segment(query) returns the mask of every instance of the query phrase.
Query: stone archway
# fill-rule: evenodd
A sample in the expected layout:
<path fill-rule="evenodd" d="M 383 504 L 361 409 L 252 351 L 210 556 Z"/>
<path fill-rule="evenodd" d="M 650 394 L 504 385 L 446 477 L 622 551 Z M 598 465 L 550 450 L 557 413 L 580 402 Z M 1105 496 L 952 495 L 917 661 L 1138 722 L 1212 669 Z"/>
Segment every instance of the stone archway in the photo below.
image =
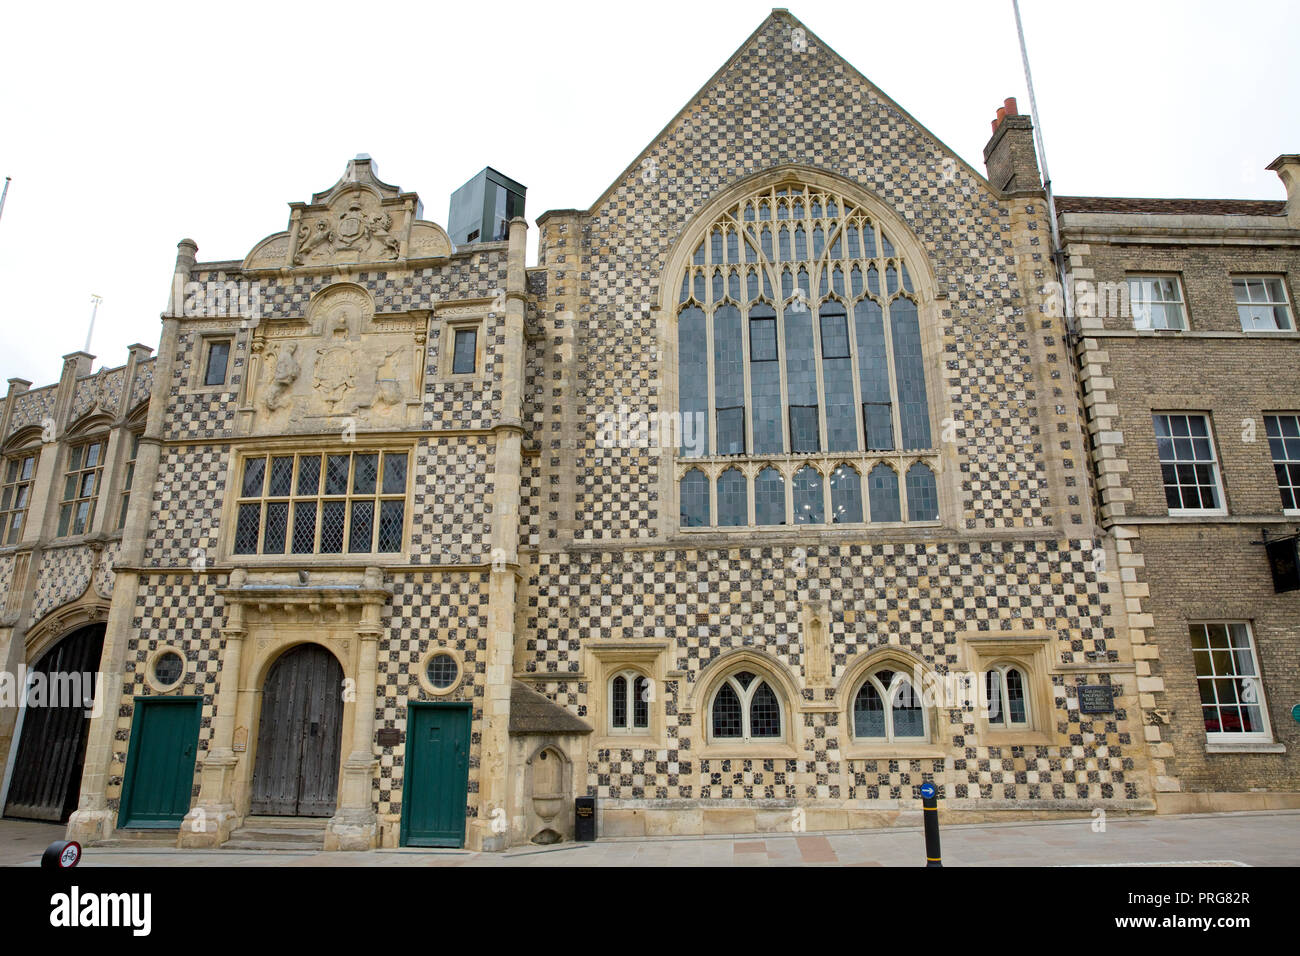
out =
<path fill-rule="evenodd" d="M 250 795 L 249 813 L 261 815 L 330 817 L 336 812 L 343 726 L 344 669 L 329 650 L 317 644 L 299 644 L 276 658 L 263 682 L 257 746 Z"/>
<path fill-rule="evenodd" d="M 21 677 L 15 690 L 23 702 L 3 809 L 5 816 L 61 822 L 66 821 L 77 806 L 92 709 L 96 698 L 105 628 L 104 623 L 88 623 L 50 644 Z"/>

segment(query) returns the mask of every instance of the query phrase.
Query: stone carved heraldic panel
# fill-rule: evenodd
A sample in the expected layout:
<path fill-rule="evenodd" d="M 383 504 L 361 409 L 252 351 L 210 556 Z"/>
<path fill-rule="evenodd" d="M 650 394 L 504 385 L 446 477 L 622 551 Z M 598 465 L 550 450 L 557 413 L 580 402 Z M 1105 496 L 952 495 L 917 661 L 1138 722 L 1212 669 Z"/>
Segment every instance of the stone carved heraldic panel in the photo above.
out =
<path fill-rule="evenodd" d="M 417 195 L 380 181 L 373 160 L 363 154 L 350 161 L 343 176 L 331 189 L 313 195 L 311 204 L 292 203 L 289 230 L 266 237 L 255 246 L 243 263 L 246 270 L 325 267 L 342 264 L 395 262 L 409 257 L 418 259 L 450 256 L 453 247 L 446 232 L 437 224 L 419 219 L 423 209 Z"/>
<path fill-rule="evenodd" d="M 316 432 L 347 428 L 394 428 L 418 424 L 428 318 L 428 310 L 376 315 L 374 300 L 364 288 L 351 283 L 336 283 L 319 292 L 308 305 L 304 319 L 269 319 L 259 324 L 254 333 L 252 367 L 242 408 L 249 434 Z"/>

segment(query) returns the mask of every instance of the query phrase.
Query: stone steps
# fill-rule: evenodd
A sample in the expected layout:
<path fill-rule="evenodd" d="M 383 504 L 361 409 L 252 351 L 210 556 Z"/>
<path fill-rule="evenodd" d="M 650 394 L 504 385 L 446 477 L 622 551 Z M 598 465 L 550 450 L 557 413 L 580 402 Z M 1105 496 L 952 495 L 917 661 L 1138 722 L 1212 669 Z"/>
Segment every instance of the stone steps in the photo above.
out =
<path fill-rule="evenodd" d="M 250 816 L 245 818 L 243 826 L 232 832 L 231 837 L 221 848 L 231 850 L 314 851 L 323 850 L 325 830 L 327 820 L 322 818 Z"/>

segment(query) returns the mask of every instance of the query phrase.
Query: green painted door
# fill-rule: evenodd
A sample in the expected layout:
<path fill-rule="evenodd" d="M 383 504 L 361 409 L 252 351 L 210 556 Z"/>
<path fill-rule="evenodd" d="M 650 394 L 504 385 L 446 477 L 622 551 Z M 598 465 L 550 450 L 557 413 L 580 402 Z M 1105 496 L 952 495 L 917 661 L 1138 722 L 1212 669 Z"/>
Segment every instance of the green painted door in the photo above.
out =
<path fill-rule="evenodd" d="M 177 828 L 190 807 L 200 725 L 201 697 L 137 697 L 128 754 L 118 826 L 122 828 Z"/>
<path fill-rule="evenodd" d="M 401 841 L 403 845 L 461 847 L 464 843 L 467 794 L 470 733 L 470 706 L 455 704 L 413 704 L 409 707 L 405 751 Z"/>

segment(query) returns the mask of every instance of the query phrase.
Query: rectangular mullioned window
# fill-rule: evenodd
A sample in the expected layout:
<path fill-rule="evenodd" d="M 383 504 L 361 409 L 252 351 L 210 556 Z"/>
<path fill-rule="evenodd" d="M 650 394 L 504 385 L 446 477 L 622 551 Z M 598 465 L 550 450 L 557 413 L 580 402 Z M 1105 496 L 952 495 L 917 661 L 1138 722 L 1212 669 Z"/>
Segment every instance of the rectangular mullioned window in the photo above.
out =
<path fill-rule="evenodd" d="M 11 545 L 18 543 L 28 509 L 35 472 L 37 454 L 33 452 L 28 454 L 21 454 L 7 460 L 4 467 L 3 484 L 0 488 L 0 544 Z"/>
<path fill-rule="evenodd" d="M 58 527 L 58 536 L 79 535 L 87 533 L 92 525 L 102 477 L 105 442 L 101 439 L 70 447 L 68 454 L 68 464 L 65 475 L 65 482 Z"/>
<path fill-rule="evenodd" d="M 342 554 L 395 553 L 401 551 L 403 541 L 409 453 L 388 451 L 358 451 L 354 452 L 254 455 L 243 460 L 232 552 L 236 554 Z"/>

